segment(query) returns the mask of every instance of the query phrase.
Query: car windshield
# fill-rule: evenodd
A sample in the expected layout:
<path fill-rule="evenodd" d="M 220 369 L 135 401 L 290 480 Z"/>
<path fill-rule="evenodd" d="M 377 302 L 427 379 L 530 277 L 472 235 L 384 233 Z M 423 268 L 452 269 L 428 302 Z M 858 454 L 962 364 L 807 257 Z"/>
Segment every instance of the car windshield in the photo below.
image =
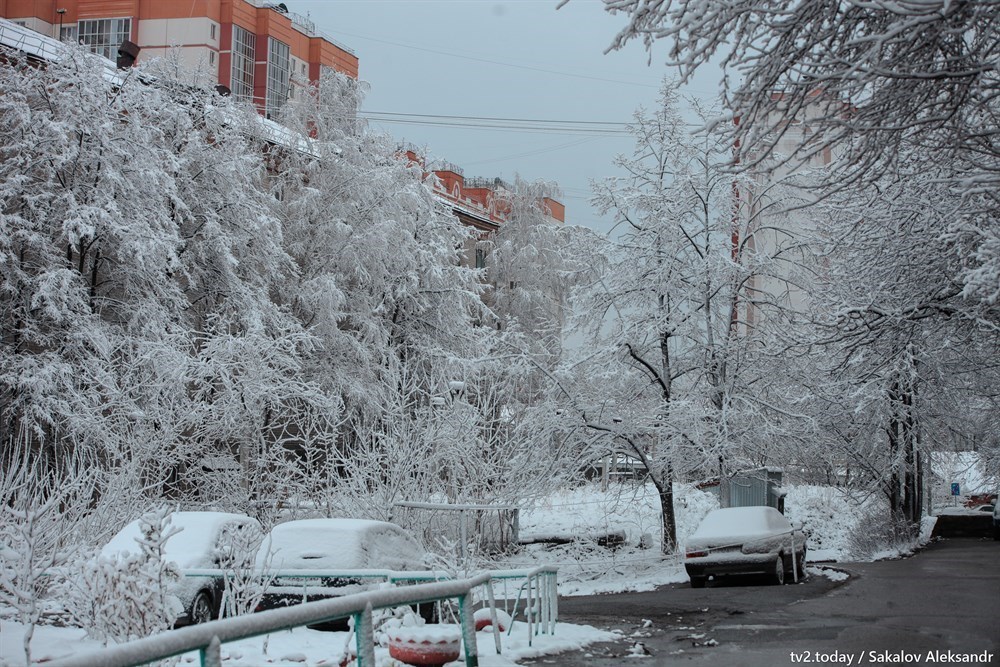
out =
<path fill-rule="evenodd" d="M 772 508 L 768 507 L 742 507 L 716 510 L 709 513 L 692 536 L 692 538 L 707 539 L 740 535 L 748 535 L 790 530 L 791 526 L 781 514 Z"/>
<path fill-rule="evenodd" d="M 414 539 L 397 526 L 384 522 L 348 519 L 315 519 L 294 521 L 276 526 L 262 544 L 257 559 L 258 566 L 265 566 L 268 558 L 272 569 L 354 570 L 359 569 L 412 569 L 419 566 L 423 551 Z"/>

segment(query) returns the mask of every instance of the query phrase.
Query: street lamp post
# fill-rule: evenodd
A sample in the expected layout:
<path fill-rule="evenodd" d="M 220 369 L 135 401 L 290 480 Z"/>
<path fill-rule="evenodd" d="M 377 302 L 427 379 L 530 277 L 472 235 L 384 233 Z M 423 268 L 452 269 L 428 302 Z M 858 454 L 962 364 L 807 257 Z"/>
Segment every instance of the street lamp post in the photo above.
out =
<path fill-rule="evenodd" d="M 59 32 L 56 38 L 60 41 L 62 41 L 63 33 L 63 26 L 64 16 L 67 11 L 65 8 L 59 8 L 55 10 L 59 17 Z"/>

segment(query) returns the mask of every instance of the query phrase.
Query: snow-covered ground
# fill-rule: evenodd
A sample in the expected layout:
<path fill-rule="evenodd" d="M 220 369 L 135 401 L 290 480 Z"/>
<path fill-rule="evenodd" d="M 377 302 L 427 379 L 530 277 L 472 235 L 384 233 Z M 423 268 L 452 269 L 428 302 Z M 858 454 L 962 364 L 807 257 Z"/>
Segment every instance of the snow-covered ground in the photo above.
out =
<path fill-rule="evenodd" d="M 495 568 L 521 568 L 544 564 L 559 566 L 559 592 L 563 595 L 649 590 L 664 584 L 687 581 L 682 556 L 660 556 L 659 500 L 652 485 L 614 484 L 605 492 L 596 484 L 558 491 L 520 514 L 521 537 L 594 537 L 593 541 L 579 540 L 563 545 L 531 544 L 505 562 L 491 564 Z M 803 522 L 809 530 L 809 574 L 837 579 L 844 576 L 836 571 L 815 566 L 818 561 L 859 560 L 857 535 L 867 535 L 877 530 L 869 523 L 878 513 L 877 499 L 850 498 L 840 490 L 827 487 L 787 485 L 786 512 L 790 519 Z M 318 632 L 304 628 L 270 635 L 266 645 L 261 637 L 224 646 L 225 665 L 335 665 L 348 639 L 345 633 Z M 480 634 L 479 649 L 484 667 L 501 667 L 515 664 L 516 660 L 577 648 L 592 642 L 612 640 L 616 636 L 587 626 L 559 623 L 554 636 L 537 635 L 528 647 L 527 629 L 518 623 L 509 637 L 505 637 L 502 655 L 494 653 L 492 635 Z M 719 506 L 715 494 L 680 484 L 676 489 L 677 539 L 682 546 L 706 514 Z M 86 639 L 82 629 L 44 626 L 38 628 L 33 643 L 35 661 L 99 647 L 98 641 Z M 21 644 L 22 628 L 10 620 L 0 620 L 0 667 L 24 664 Z M 597 545 L 595 537 L 623 531 L 626 543 L 615 550 Z M 907 551 L 907 544 L 889 545 L 869 553 L 871 558 L 897 556 Z M 384 648 L 379 650 L 379 667 L 395 667 Z M 928 538 L 933 519 L 923 526 L 923 540 Z M 182 658 L 181 665 L 197 661 L 193 654 Z"/>
<path fill-rule="evenodd" d="M 353 645 L 353 638 L 345 632 L 326 632 L 301 628 L 232 643 L 222 646 L 223 667 L 277 667 L 286 666 L 309 667 L 336 667 L 348 644 Z M 554 635 L 534 635 L 529 647 L 527 626 L 516 621 L 510 635 L 502 637 L 502 653 L 496 653 L 493 635 L 488 632 L 476 633 L 481 667 L 511 667 L 521 660 L 579 648 L 594 642 L 617 640 L 618 635 L 588 626 L 558 623 Z M 35 633 L 33 662 L 42 662 L 100 648 L 100 642 L 86 638 L 81 629 L 47 626 L 40 626 Z M 22 627 L 10 621 L 0 621 L 0 667 L 11 667 L 24 664 L 21 649 Z M 377 667 L 406 667 L 389 656 L 387 648 L 380 646 L 376 648 Z M 199 665 L 197 652 L 181 656 L 179 665 Z"/>

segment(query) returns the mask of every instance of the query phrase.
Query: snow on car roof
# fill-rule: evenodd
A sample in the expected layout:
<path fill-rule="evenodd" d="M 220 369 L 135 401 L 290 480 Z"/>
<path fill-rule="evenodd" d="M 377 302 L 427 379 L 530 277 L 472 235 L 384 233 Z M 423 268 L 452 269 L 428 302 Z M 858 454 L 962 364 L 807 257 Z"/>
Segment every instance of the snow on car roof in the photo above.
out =
<path fill-rule="evenodd" d="M 787 521 L 775 508 L 762 506 L 717 509 L 708 513 L 705 518 L 692 535 L 691 539 L 708 539 L 746 535 L 790 528 Z"/>
<path fill-rule="evenodd" d="M 212 551 L 216 546 L 219 533 L 225 525 L 235 522 L 249 523 L 260 526 L 254 519 L 240 514 L 219 512 L 179 511 L 169 514 L 170 522 L 168 530 L 180 528 L 181 530 L 169 538 L 164 545 L 164 554 L 166 559 L 175 562 L 181 569 L 211 566 Z M 141 552 L 137 540 L 143 539 L 139 519 L 131 522 L 115 535 L 101 551 L 102 555 L 111 556 L 122 553 L 134 554 Z"/>
<path fill-rule="evenodd" d="M 275 526 L 262 544 L 257 556 L 257 566 L 265 566 L 267 557 L 271 558 L 270 567 L 280 570 L 287 569 L 347 570 L 377 568 L 402 569 L 407 565 L 418 563 L 424 552 L 412 537 L 396 525 L 381 521 L 340 518 L 327 519 L 309 519 L 292 521 Z"/>

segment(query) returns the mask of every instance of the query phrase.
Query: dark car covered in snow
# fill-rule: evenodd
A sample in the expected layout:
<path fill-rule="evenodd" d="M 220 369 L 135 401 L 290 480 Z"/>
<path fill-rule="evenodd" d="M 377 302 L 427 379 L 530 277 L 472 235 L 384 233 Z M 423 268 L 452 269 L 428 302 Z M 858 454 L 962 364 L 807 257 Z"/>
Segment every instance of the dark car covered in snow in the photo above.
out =
<path fill-rule="evenodd" d="M 275 526 L 260 545 L 256 566 L 261 572 L 273 574 L 273 579 L 267 587 L 258 610 L 277 608 L 369 590 L 383 581 L 385 571 L 424 570 L 425 551 L 412 535 L 397 525 L 380 521 L 343 518 L 291 520 Z"/>
<path fill-rule="evenodd" d="M 216 570 L 227 567 L 235 560 L 246 560 L 248 565 L 253 553 L 235 553 L 233 549 L 246 548 L 255 549 L 263 533 L 261 526 L 255 519 L 241 514 L 203 511 L 178 511 L 171 513 L 169 526 L 175 531 L 164 543 L 163 559 L 174 563 L 182 573 L 186 570 Z M 183 611 L 174 624 L 181 625 L 202 623 L 219 617 L 225 581 L 220 576 L 182 576 L 181 581 L 171 587 L 170 593 L 176 597 Z M 103 557 L 123 559 L 140 552 L 144 538 L 141 520 L 135 520 L 124 527 L 102 548 Z"/>

